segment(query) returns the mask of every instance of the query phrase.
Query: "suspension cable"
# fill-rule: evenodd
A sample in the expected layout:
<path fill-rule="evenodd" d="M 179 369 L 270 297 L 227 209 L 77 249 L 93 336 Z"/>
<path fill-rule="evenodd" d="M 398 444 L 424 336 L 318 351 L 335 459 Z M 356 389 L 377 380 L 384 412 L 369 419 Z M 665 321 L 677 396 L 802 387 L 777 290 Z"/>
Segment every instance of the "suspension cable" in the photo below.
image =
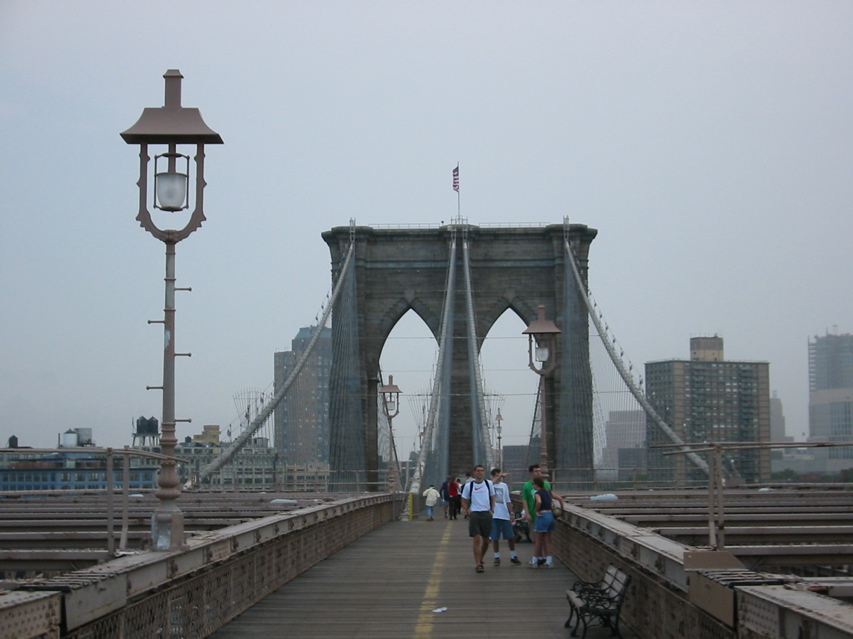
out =
<path fill-rule="evenodd" d="M 575 256 L 568 238 L 564 238 L 565 251 L 579 290 L 592 320 L 595 325 L 603 344 L 615 367 L 632 394 L 659 428 L 674 444 L 682 446 L 686 456 L 693 464 L 707 475 L 710 471 L 707 462 L 689 449 L 683 439 L 661 418 L 648 401 L 646 397 L 624 365 L 621 359 L 617 354 L 605 330 L 595 312 L 591 303 L 577 265 Z"/>
<path fill-rule="evenodd" d="M 445 373 L 445 364 L 448 360 L 448 352 L 452 345 L 453 312 L 455 288 L 456 242 L 455 230 L 452 230 L 450 242 L 450 254 L 441 323 L 439 342 L 439 351 L 430 399 L 429 410 L 417 462 L 409 493 L 419 494 L 422 479 L 426 470 L 428 455 L 432 460 L 441 448 L 441 442 L 436 441 L 438 415 L 441 402 L 443 385 L 448 383 Z M 447 470 L 442 469 L 442 476 Z M 431 463 L 430 467 L 439 465 Z"/>
<path fill-rule="evenodd" d="M 480 459 L 481 454 L 485 461 L 485 466 L 490 469 L 495 467 L 494 452 L 488 430 L 489 422 L 486 416 L 486 409 L 479 354 L 470 270 L 469 242 L 466 235 L 463 240 L 463 273 L 465 281 L 466 310 L 467 314 L 466 320 L 467 328 L 469 365 L 472 391 L 475 396 L 472 406 L 472 413 L 475 459 Z"/>
<path fill-rule="evenodd" d="M 284 397 L 310 356 L 325 327 L 350 265 L 356 242 L 351 238 L 346 258 L 336 285 L 322 317 L 304 350 L 297 361 L 288 377 L 273 397 L 258 413 L 255 418 L 228 448 L 224 449 L 220 455 L 199 472 L 196 478 L 188 480 L 184 485 L 184 490 L 191 490 L 200 484 L 230 461 L 261 427 L 266 421 Z"/>

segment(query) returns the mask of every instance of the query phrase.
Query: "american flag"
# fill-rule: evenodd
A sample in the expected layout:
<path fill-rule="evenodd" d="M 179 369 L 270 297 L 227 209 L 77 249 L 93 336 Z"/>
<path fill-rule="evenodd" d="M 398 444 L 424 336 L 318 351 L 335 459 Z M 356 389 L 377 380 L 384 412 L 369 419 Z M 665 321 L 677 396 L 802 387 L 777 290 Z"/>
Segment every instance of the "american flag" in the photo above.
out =
<path fill-rule="evenodd" d="M 459 165 L 452 170 L 452 182 L 454 191 L 459 192 Z"/>

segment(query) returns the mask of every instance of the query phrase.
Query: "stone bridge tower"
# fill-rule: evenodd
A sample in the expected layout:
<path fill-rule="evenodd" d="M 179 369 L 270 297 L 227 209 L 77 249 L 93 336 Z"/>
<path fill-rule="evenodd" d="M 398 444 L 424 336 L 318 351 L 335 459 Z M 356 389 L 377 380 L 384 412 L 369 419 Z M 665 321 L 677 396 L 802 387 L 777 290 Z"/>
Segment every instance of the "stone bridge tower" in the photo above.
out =
<path fill-rule="evenodd" d="M 407 228 L 337 227 L 322 234 L 330 249 L 333 280 L 337 280 L 352 236 L 355 241 L 353 298 L 338 303 L 356 303 L 358 329 L 348 335 L 357 335 L 357 339 L 358 381 L 348 389 L 332 387 L 332 394 L 348 392 L 359 395 L 359 407 L 345 416 L 333 400 L 330 417 L 331 472 L 356 469 L 348 464 L 363 462 L 369 486 L 378 485 L 377 398 L 380 353 L 395 324 L 410 309 L 417 313 L 438 341 L 448 270 L 451 233 L 468 238 L 478 351 L 495 321 L 510 308 L 527 325 L 536 317 L 540 303 L 562 331 L 557 354 L 559 366 L 548 379 L 546 416 L 549 460 L 558 469 L 560 485 L 584 483 L 592 478 L 592 394 L 589 355 L 587 311 L 565 259 L 564 238 L 569 239 L 586 283 L 589 246 L 598 231 L 579 224 L 537 227 L 489 228 L 458 224 L 433 228 Z M 481 461 L 474 458 L 465 304 L 461 277 L 457 277 L 452 359 L 449 473 L 462 474 Z M 333 354 L 344 351 L 334 342 L 348 339 L 346 335 L 334 327 L 334 318 L 343 316 L 346 309 L 333 309 Z M 353 462 L 352 449 L 358 449 L 359 462 Z M 456 258 L 461 262 L 463 255 L 459 250 Z M 333 361 L 333 367 L 345 364 Z"/>

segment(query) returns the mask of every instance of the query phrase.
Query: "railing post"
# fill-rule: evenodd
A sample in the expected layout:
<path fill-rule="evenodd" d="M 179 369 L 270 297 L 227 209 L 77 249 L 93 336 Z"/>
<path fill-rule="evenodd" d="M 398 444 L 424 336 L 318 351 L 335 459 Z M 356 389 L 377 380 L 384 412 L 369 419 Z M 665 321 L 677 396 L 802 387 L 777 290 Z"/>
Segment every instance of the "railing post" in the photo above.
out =
<path fill-rule="evenodd" d="M 106 451 L 106 478 L 107 500 L 107 549 L 111 558 L 115 556 L 114 521 L 114 498 L 113 453 L 112 448 L 108 447 Z"/>

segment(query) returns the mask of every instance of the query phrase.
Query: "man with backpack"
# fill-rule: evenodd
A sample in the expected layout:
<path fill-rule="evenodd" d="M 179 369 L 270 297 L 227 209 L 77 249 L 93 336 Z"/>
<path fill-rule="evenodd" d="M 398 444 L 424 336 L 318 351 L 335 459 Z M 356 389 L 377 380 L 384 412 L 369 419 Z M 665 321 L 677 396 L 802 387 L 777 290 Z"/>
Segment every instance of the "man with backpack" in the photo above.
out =
<path fill-rule="evenodd" d="M 483 560 L 488 549 L 495 505 L 495 489 L 491 481 L 485 479 L 485 467 L 478 464 L 474 469 L 474 479 L 464 485 L 462 493 L 462 505 L 469 519 L 469 535 L 473 540 L 473 551 L 476 567 L 476 572 L 480 573 L 484 572 L 484 565 Z"/>

